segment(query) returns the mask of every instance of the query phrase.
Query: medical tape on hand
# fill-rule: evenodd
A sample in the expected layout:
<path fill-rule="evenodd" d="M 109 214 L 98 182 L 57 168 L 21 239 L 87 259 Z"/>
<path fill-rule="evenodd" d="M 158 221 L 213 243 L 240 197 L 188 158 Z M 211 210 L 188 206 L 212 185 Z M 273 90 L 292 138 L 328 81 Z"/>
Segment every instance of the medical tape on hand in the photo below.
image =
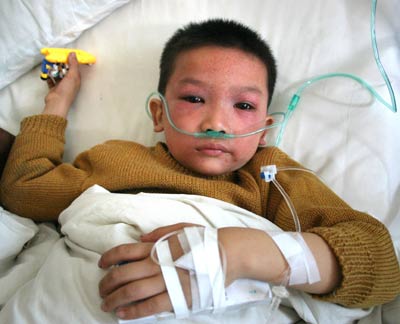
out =
<path fill-rule="evenodd" d="M 318 266 L 314 257 L 306 242 L 304 240 L 303 236 L 299 233 L 293 233 L 294 236 L 298 242 L 303 248 L 303 250 L 305 257 L 305 261 L 306 259 L 305 265 L 307 269 L 308 283 L 313 284 L 311 283 L 319 282 L 321 279 L 319 271 Z"/>
<path fill-rule="evenodd" d="M 208 256 L 205 253 L 204 247 L 203 240 L 201 236 L 197 227 L 187 227 L 183 229 L 189 243 L 191 250 L 198 286 L 199 295 L 200 303 L 200 308 L 204 309 L 212 306 L 212 292 L 208 272 L 206 260 Z"/>
<path fill-rule="evenodd" d="M 193 269 L 198 280 L 196 281 L 198 285 L 196 290 L 192 290 L 192 298 L 195 303 L 200 302 L 200 311 L 213 305 L 213 312 L 223 312 L 226 306 L 225 285 L 225 277 L 221 261 L 218 240 L 218 233 L 216 229 L 212 228 L 192 227 L 184 230 L 185 236 L 178 234 L 178 238 L 184 252 L 188 250 L 188 244 L 191 251 L 175 261 L 175 266 L 189 270 Z M 197 311 L 194 304 L 192 309 L 194 313 Z"/>
<path fill-rule="evenodd" d="M 300 233 L 295 233 L 285 232 L 270 236 L 273 240 L 289 264 L 290 272 L 288 285 L 295 285 L 308 283 L 311 284 L 320 281 L 320 276 L 317 264 L 313 255 Z"/>
<path fill-rule="evenodd" d="M 190 246 L 188 241 L 184 232 L 180 232 L 177 236 L 180 244 L 182 248 L 184 255 L 175 261 L 175 266 L 185 269 L 189 272 L 190 279 L 190 283 L 192 299 L 192 311 L 195 313 L 200 310 L 200 305 L 198 285 L 194 269 L 195 268 L 187 265 L 193 265 L 193 257 L 190 251 Z M 188 262 L 187 258 L 191 259 Z"/>
<path fill-rule="evenodd" d="M 179 278 L 178 274 L 175 267 L 169 247 L 168 240 L 156 243 L 156 250 L 158 259 L 166 286 L 174 311 L 175 315 L 177 319 L 185 318 L 189 317 L 190 312 L 189 311 Z"/>
<path fill-rule="evenodd" d="M 213 295 L 213 299 L 214 313 L 219 312 L 224 312 L 226 304 L 225 287 L 225 277 L 223 272 L 219 250 L 218 241 L 218 233 L 216 229 L 206 227 L 204 230 L 204 244 L 205 254 L 208 256 L 205 260 L 207 264 L 209 277 Z"/>
<path fill-rule="evenodd" d="M 160 265 L 167 289 L 176 317 L 180 319 L 186 317 L 190 314 L 176 268 L 181 268 L 189 271 L 192 296 L 192 313 L 196 313 L 204 310 L 211 310 L 215 313 L 223 312 L 226 308 L 225 279 L 224 267 L 225 261 L 221 263 L 220 250 L 217 229 L 200 227 L 185 227 L 182 232 L 168 234 L 156 242 L 155 247 L 158 257 L 156 261 L 152 255 L 153 260 Z M 183 251 L 183 255 L 173 262 L 167 238 L 174 234 L 177 234 L 178 240 Z M 224 258 L 223 250 L 221 254 Z"/>

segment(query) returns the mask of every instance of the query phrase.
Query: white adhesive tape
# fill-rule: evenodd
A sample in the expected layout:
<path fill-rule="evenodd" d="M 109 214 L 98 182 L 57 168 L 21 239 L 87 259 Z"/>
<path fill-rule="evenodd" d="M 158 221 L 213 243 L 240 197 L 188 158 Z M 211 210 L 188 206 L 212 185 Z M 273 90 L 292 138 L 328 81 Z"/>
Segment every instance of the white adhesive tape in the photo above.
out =
<path fill-rule="evenodd" d="M 177 319 L 185 318 L 189 317 L 190 314 L 182 288 L 180 282 L 179 277 L 174 264 L 169 247 L 168 241 L 161 241 L 156 245 L 156 249 L 159 262 L 163 276 L 167 289 L 174 311 L 175 315 Z"/>
<path fill-rule="evenodd" d="M 205 259 L 207 264 L 210 283 L 212 288 L 213 300 L 214 312 L 223 312 L 225 308 L 226 301 L 225 290 L 225 280 L 220 258 L 218 242 L 218 233 L 216 229 L 212 228 L 205 228 L 204 233 L 204 242 L 205 254 L 209 257 Z"/>
<path fill-rule="evenodd" d="M 320 276 L 317 264 L 313 255 L 300 233 L 286 232 L 271 236 L 275 243 L 282 253 L 289 265 L 290 270 L 289 281 L 288 285 L 295 285 L 308 283 L 311 284 L 320 281 Z"/>

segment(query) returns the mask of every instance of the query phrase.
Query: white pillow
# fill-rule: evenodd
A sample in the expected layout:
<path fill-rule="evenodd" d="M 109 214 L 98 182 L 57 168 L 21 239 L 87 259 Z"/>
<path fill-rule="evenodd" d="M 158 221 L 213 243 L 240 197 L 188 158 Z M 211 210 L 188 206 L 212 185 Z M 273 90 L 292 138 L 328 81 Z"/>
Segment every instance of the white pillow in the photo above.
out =
<path fill-rule="evenodd" d="M 68 1 L 62 0 L 33 1 L 15 0 L 2 0 L 0 6 L 0 89 L 6 86 L 38 64 L 41 60 L 40 49 L 44 47 L 63 47 L 76 39 L 85 30 L 91 27 L 129 0 L 72 0 Z"/>

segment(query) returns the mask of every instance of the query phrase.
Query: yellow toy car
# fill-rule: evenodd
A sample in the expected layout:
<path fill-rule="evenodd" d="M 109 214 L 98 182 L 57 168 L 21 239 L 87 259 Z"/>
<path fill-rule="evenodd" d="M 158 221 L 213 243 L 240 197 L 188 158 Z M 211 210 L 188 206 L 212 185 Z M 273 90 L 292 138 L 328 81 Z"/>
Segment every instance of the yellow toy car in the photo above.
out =
<path fill-rule="evenodd" d="M 54 83 L 56 78 L 60 79 L 64 77 L 68 70 L 68 54 L 75 51 L 78 63 L 83 64 L 94 64 L 96 61 L 96 57 L 93 55 L 85 51 L 77 49 L 63 48 L 41 48 L 41 54 L 45 56 L 42 61 L 41 70 L 41 74 L 40 76 L 42 80 L 47 80 L 50 76 Z"/>

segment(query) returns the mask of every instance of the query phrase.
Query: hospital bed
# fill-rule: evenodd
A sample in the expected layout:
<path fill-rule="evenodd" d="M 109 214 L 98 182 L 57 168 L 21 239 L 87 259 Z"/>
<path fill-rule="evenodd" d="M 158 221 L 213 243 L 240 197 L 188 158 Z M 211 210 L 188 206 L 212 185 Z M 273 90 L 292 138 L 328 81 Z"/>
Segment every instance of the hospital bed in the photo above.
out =
<path fill-rule="evenodd" d="M 294 93 L 308 80 L 327 73 L 348 73 L 367 81 L 385 101 L 390 102 L 389 92 L 375 61 L 370 36 L 371 2 L 366 0 L 293 1 L 289 0 L 167 0 L 36 1 L 8 0 L 0 3 L 0 128 L 11 134 L 17 134 L 22 117 L 41 113 L 47 89 L 46 83 L 40 80 L 40 48 L 45 47 L 66 47 L 83 49 L 97 56 L 97 64 L 81 67 L 82 83 L 81 90 L 70 112 L 66 138 L 65 161 L 71 161 L 80 152 L 108 139 L 125 139 L 137 141 L 145 145 L 153 145 L 163 137 L 152 132 L 152 124 L 145 111 L 146 96 L 157 88 L 159 58 L 164 42 L 179 27 L 189 22 L 215 17 L 231 18 L 244 23 L 257 30 L 270 44 L 278 62 L 278 79 L 274 97 L 270 108 L 271 112 L 285 112 Z M 308 168 L 317 172 L 334 191 L 354 208 L 367 212 L 385 223 L 391 233 L 397 253 L 400 246 L 400 115 L 387 108 L 359 83 L 350 78 L 334 77 L 311 84 L 302 94 L 299 104 L 287 123 L 278 146 Z M 36 224 L 0 208 L 0 322 L 117 323 L 117 318 L 112 314 L 102 313 L 99 307 L 101 301 L 95 288 L 102 273 L 94 264 L 99 254 L 95 247 L 89 248 L 66 227 L 63 233 L 69 235 L 68 246 L 52 224 Z M 324 323 L 391 323 L 400 313 L 400 300 L 366 310 L 356 309 L 349 310 L 339 306 L 319 303 L 293 291 L 293 298 L 284 303 L 281 320 L 288 323 L 301 319 L 307 322 Z M 395 96 L 400 102 L 400 22 L 397 18 L 400 8 L 400 0 L 383 0 L 378 2 L 376 14 L 376 38 L 381 59 L 390 80 Z M 251 321 L 257 315 L 244 308 L 234 319 Z M 61 248 L 65 255 L 63 260 L 53 258 L 52 250 Z M 269 144 L 274 145 L 279 132 L 278 128 L 272 131 Z M 69 266 L 73 267 L 73 276 L 65 274 Z M 53 279 L 43 275 L 54 272 L 58 275 Z M 229 316 L 217 321 L 231 323 Z M 211 318 L 203 318 L 201 322 L 214 322 Z M 203 206 L 211 202 L 204 198 Z"/>

